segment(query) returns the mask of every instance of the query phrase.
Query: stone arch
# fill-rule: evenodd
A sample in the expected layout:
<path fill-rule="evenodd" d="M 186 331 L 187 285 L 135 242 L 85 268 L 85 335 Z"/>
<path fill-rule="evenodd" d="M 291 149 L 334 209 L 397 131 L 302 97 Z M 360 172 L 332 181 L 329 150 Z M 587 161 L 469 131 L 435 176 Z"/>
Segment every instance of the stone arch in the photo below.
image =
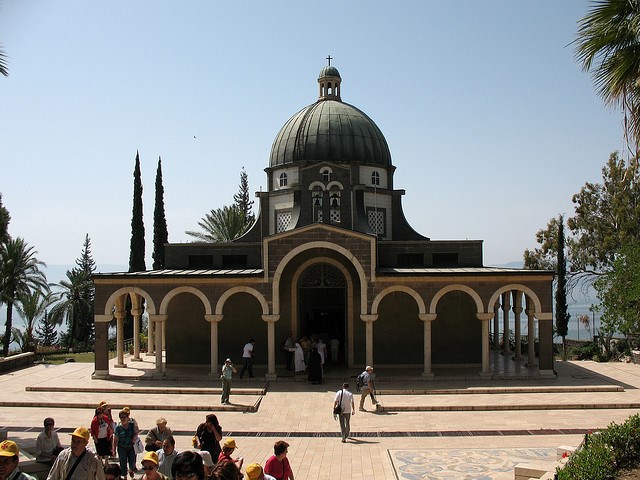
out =
<path fill-rule="evenodd" d="M 503 293 L 508 292 L 515 290 L 524 292 L 533 302 L 534 306 L 534 310 L 536 314 L 536 317 L 540 318 L 539 316 L 542 312 L 541 304 L 539 298 L 535 292 L 530 288 L 524 285 L 520 284 L 510 284 L 501 287 L 493 294 L 488 303 L 487 308 L 492 309 L 498 299 Z"/>
<path fill-rule="evenodd" d="M 327 184 L 327 190 L 329 190 L 334 187 L 336 187 L 341 190 L 344 190 L 344 188 L 341 182 L 337 181 L 332 181 Z"/>
<path fill-rule="evenodd" d="M 483 313 L 483 304 L 481 299 L 477 292 L 469 286 L 461 284 L 451 284 L 439 290 L 434 296 L 430 304 L 429 313 L 436 314 L 437 305 L 440 299 L 445 295 L 450 292 L 455 291 L 462 291 L 468 294 L 476 304 L 477 312 L 475 313 Z"/>
<path fill-rule="evenodd" d="M 297 298 L 297 287 L 299 278 L 306 269 L 313 265 L 320 263 L 325 263 L 335 267 L 343 274 L 347 283 L 347 291 L 352 293 L 354 287 L 352 278 L 349 271 L 342 262 L 330 257 L 320 256 L 308 260 L 302 263 L 298 269 L 294 273 L 292 277 L 291 288 L 291 298 Z M 354 333 L 354 323 L 353 302 L 352 298 L 347 300 L 346 304 L 347 346 L 347 354 L 350 359 L 353 357 Z M 292 302 L 291 309 L 291 318 L 294 319 L 298 317 L 298 302 Z M 295 331 L 296 336 L 301 332 Z"/>
<path fill-rule="evenodd" d="M 295 248 L 288 253 L 281 261 L 275 271 L 273 277 L 273 314 L 277 315 L 280 314 L 280 280 L 285 268 L 292 259 L 303 251 L 318 248 L 322 248 L 335 251 L 341 254 L 353 265 L 357 272 L 360 281 L 361 289 L 361 312 L 367 312 L 367 284 L 366 275 L 364 269 L 356 257 L 350 251 L 343 247 L 326 241 L 315 241 L 306 243 Z M 269 274 L 265 269 L 265 275 Z"/>
<path fill-rule="evenodd" d="M 215 314 L 222 315 L 225 302 L 233 295 L 237 293 L 247 293 L 253 296 L 257 299 L 261 306 L 263 315 L 268 315 L 269 313 L 268 303 L 264 297 L 260 292 L 253 288 L 245 286 L 238 286 L 232 288 L 225 291 L 216 304 L 215 310 Z"/>
<path fill-rule="evenodd" d="M 424 302 L 422 298 L 415 290 L 409 287 L 400 285 L 387 287 L 383 290 L 377 295 L 372 304 L 371 310 L 371 314 L 376 315 L 378 312 L 378 307 L 383 298 L 387 295 L 391 293 L 398 292 L 402 292 L 406 293 L 412 297 L 417 303 L 419 315 L 426 313 L 426 307 Z"/>
<path fill-rule="evenodd" d="M 112 314 L 112 309 L 116 302 L 117 298 L 126 294 L 136 294 L 142 297 L 146 302 L 146 312 L 149 314 L 155 314 L 156 312 L 155 304 L 152 299 L 150 295 L 145 291 L 138 287 L 130 286 L 121 288 L 112 293 L 105 303 L 105 307 L 104 314 L 111 316 Z"/>
<path fill-rule="evenodd" d="M 313 181 L 315 182 L 310 183 L 308 189 L 310 191 L 317 187 L 324 191 L 326 190 L 325 186 L 322 182 L 318 181 Z"/>
<path fill-rule="evenodd" d="M 160 305 L 159 314 L 167 314 L 168 305 L 173 298 L 178 295 L 182 293 L 190 293 L 194 295 L 199 298 L 202 302 L 204 306 L 205 310 L 205 314 L 211 314 L 212 310 L 210 301 L 202 291 L 193 287 L 183 286 L 172 289 L 168 294 L 167 292 Z"/>

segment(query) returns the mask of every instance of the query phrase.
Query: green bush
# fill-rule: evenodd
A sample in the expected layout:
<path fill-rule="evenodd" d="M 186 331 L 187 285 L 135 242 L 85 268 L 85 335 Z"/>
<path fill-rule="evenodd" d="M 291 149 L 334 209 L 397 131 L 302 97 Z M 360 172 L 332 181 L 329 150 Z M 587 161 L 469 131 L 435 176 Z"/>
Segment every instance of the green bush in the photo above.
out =
<path fill-rule="evenodd" d="M 569 356 L 573 356 L 578 358 L 580 360 L 589 360 L 593 359 L 599 361 L 597 359 L 601 353 L 597 343 L 592 341 L 585 345 L 580 347 L 574 347 L 570 348 L 569 352 Z"/>
<path fill-rule="evenodd" d="M 612 456 L 611 448 L 603 442 L 597 440 L 597 435 L 584 447 L 572 455 L 570 459 L 562 469 L 557 471 L 559 480 L 611 480 L 615 471 L 615 465 Z"/>
<path fill-rule="evenodd" d="M 621 425 L 613 423 L 597 435 L 586 435 L 583 447 L 573 454 L 563 468 L 557 470 L 558 480 L 608 480 L 614 478 L 617 471 L 624 468 L 635 466 L 640 458 L 640 415 L 635 415 L 630 417 Z"/>

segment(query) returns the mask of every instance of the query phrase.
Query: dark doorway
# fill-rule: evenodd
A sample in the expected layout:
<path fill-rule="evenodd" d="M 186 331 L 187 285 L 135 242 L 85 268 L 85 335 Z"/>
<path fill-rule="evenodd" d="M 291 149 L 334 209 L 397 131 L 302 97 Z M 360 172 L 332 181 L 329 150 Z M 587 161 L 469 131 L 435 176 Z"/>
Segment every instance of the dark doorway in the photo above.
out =
<path fill-rule="evenodd" d="M 343 274 L 336 268 L 328 264 L 319 263 L 310 267 L 301 275 L 298 285 L 299 336 L 320 337 L 327 346 L 328 357 L 325 364 L 345 365 L 347 360 L 345 355 L 346 329 L 346 309 L 347 285 Z M 333 358 L 331 351 L 331 339 L 336 339 L 338 343 L 338 359 Z"/>

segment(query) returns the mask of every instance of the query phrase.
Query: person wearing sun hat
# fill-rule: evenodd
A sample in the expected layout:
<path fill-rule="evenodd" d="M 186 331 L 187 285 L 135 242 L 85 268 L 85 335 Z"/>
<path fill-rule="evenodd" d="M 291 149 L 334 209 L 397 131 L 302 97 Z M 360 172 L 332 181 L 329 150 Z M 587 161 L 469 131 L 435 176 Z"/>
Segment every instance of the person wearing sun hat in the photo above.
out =
<path fill-rule="evenodd" d="M 235 463 L 239 469 L 241 469 L 244 461 L 243 457 L 232 458 L 231 455 L 237 447 L 234 438 L 228 438 L 224 443 L 220 455 L 219 455 L 217 463 L 225 462 L 226 461 Z"/>
<path fill-rule="evenodd" d="M 277 480 L 272 476 L 264 473 L 263 469 L 261 465 L 257 463 L 253 463 L 248 465 L 245 471 L 246 479 L 251 480 Z"/>
<path fill-rule="evenodd" d="M 0 443 L 0 480 L 36 480 L 36 478 L 32 476 L 20 471 L 18 467 L 19 461 L 19 449 L 16 443 L 10 440 L 5 440 Z"/>
<path fill-rule="evenodd" d="M 105 480 L 103 465 L 99 457 L 93 452 L 87 449 L 90 436 L 90 432 L 87 428 L 82 426 L 75 429 L 71 434 L 71 446 L 63 450 L 56 459 L 48 475 L 47 480 Z"/>
<path fill-rule="evenodd" d="M 145 473 L 141 478 L 141 480 L 167 480 L 167 477 L 158 471 L 159 459 L 157 453 L 152 451 L 147 451 L 144 455 L 141 463 L 142 467 Z"/>

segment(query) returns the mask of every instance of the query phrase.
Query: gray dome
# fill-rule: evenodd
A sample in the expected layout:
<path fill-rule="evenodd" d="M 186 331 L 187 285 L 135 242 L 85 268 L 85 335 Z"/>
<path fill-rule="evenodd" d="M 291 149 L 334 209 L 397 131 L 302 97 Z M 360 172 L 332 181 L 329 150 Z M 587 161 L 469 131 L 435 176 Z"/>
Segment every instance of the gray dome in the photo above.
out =
<path fill-rule="evenodd" d="M 340 77 L 340 75 L 336 67 L 332 66 L 328 65 L 330 66 L 324 66 L 319 75 L 319 78 L 330 76 L 336 77 Z"/>
<path fill-rule="evenodd" d="M 378 126 L 365 113 L 353 106 L 343 102 L 334 100 L 321 100 L 298 112 L 286 122 L 274 140 L 270 157 L 270 168 L 298 162 L 320 162 L 329 161 L 337 163 L 368 163 L 391 167 L 391 155 L 385 138 Z"/>

